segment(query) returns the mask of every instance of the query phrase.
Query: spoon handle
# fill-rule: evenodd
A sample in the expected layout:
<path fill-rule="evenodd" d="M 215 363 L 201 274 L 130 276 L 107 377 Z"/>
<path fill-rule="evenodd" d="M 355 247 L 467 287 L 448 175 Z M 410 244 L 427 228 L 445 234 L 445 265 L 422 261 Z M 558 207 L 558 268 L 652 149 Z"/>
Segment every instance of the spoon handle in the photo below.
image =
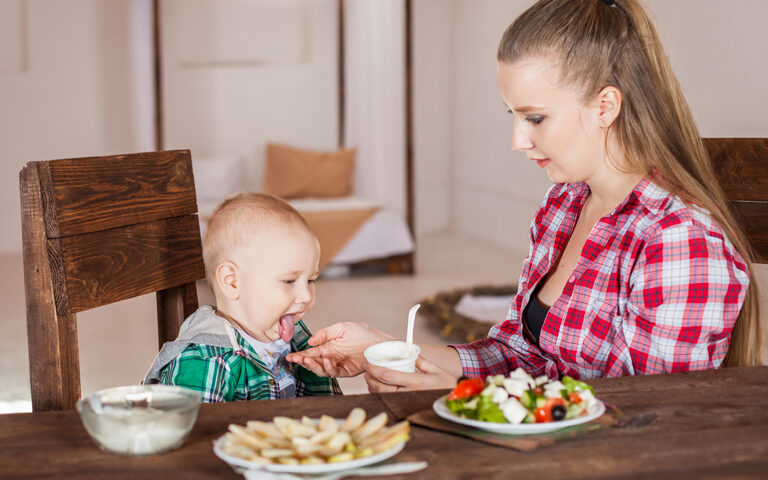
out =
<path fill-rule="evenodd" d="M 409 310 L 407 331 L 406 342 L 408 346 L 409 350 L 410 350 L 413 343 L 413 332 L 415 320 L 416 312 L 420 308 L 420 304 L 416 304 Z"/>

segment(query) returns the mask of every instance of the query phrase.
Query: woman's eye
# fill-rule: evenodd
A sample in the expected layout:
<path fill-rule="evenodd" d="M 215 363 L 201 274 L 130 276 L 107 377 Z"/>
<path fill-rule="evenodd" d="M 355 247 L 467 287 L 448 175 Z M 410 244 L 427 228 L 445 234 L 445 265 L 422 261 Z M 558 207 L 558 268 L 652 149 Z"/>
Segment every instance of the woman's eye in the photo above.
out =
<path fill-rule="evenodd" d="M 284 280 L 284 283 L 291 285 L 296 282 L 294 281 L 296 280 Z"/>
<path fill-rule="evenodd" d="M 529 117 L 526 117 L 526 121 L 535 125 L 538 125 L 542 123 L 545 117 L 543 116 L 533 116 Z"/>
<path fill-rule="evenodd" d="M 315 284 L 317 281 L 317 279 L 310 279 L 309 278 L 308 283 L 313 284 Z"/>

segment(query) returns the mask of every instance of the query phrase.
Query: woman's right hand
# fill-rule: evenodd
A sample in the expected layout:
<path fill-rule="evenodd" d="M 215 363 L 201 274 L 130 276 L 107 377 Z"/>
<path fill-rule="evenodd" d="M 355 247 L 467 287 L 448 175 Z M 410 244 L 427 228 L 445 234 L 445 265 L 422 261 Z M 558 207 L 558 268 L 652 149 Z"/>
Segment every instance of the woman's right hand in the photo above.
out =
<path fill-rule="evenodd" d="M 307 341 L 312 348 L 302 351 L 291 353 L 286 357 L 288 361 L 299 364 L 320 376 L 345 377 L 356 376 L 365 371 L 366 363 L 363 353 L 366 348 L 374 344 L 395 339 L 363 323 L 344 322 L 332 325 L 317 332 Z"/>

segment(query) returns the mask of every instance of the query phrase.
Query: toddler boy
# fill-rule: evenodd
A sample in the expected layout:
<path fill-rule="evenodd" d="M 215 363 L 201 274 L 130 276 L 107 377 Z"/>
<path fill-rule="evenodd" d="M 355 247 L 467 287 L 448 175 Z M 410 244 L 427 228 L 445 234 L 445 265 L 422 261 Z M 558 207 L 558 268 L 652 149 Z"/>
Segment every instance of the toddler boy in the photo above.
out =
<path fill-rule="evenodd" d="M 216 307 L 203 306 L 185 320 L 175 341 L 166 343 L 157 356 L 144 382 L 176 385 L 199 391 L 203 402 L 283 398 L 301 396 L 342 394 L 337 381 L 331 378 L 319 377 L 303 367 L 286 362 L 285 355 L 308 348 L 307 340 L 311 334 L 302 320 L 315 303 L 315 283 L 318 276 L 320 246 L 303 217 L 285 201 L 273 196 L 254 193 L 243 193 L 228 199 L 217 208 L 208 224 L 203 240 L 203 254 L 207 279 L 216 298 Z"/>

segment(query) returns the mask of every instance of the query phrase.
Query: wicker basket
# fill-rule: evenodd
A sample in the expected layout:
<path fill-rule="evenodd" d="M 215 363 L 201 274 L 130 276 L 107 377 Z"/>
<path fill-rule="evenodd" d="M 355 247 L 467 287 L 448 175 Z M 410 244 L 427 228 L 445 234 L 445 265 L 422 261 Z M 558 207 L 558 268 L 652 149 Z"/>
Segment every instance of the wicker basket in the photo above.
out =
<path fill-rule="evenodd" d="M 486 337 L 493 324 L 473 319 L 460 314 L 455 311 L 455 307 L 464 294 L 481 295 L 514 295 L 517 291 L 517 284 L 501 286 L 493 286 L 487 285 L 441 292 L 423 299 L 418 303 L 421 303 L 419 313 L 427 318 L 430 326 L 438 330 L 443 337 L 454 341 L 469 342 Z"/>

